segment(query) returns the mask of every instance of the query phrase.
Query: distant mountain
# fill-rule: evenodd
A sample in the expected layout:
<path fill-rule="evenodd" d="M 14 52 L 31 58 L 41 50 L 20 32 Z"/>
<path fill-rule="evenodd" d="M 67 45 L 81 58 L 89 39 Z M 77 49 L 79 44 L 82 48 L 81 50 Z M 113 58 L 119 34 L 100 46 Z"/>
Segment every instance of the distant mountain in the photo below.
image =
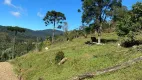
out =
<path fill-rule="evenodd" d="M 34 31 L 35 30 L 26 29 L 26 32 L 24 33 L 27 37 L 28 34 L 28 36 L 39 37 L 44 38 L 44 39 L 48 36 L 52 36 L 52 34 L 53 30 L 51 29 L 42 30 L 38 30 Z M 64 33 L 62 31 L 56 30 L 55 31 L 55 35 L 62 35 Z"/>
<path fill-rule="evenodd" d="M 35 30 L 37 31 L 28 29 L 25 28 L 26 32 L 24 33 L 18 33 L 17 37 L 18 35 L 18 37 L 27 38 L 36 38 L 37 37 L 45 39 L 47 36 L 52 36 L 52 32 L 53 30 L 52 29 L 40 30 Z M 13 36 L 13 32 L 6 30 L 8 29 L 6 28 L 10 26 L 2 26 L 0 24 L 0 32 L 8 33 L 10 36 Z M 61 35 L 64 33 L 62 31 L 56 30 L 55 33 L 55 35 Z"/>

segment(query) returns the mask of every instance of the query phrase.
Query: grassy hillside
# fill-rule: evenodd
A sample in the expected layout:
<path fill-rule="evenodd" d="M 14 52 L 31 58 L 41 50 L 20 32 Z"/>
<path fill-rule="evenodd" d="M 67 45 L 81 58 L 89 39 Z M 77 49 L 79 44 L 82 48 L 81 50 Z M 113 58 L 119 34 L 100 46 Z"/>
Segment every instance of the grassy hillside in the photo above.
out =
<path fill-rule="evenodd" d="M 83 43 L 90 40 L 90 38 L 89 37 L 85 39 L 83 37 L 75 39 L 73 41 L 61 43 L 57 43 L 53 45 L 49 46 L 49 50 L 47 51 L 43 50 L 43 51 L 38 53 L 32 52 L 21 57 L 17 58 L 11 62 L 15 65 L 15 71 L 18 73 L 16 74 L 21 74 L 24 79 L 27 80 L 38 80 L 40 77 L 44 79 L 45 80 L 67 80 L 77 75 L 88 72 L 94 72 L 97 70 L 98 70 L 110 67 L 135 58 L 141 56 L 142 56 L 142 52 L 137 50 L 136 48 L 128 48 L 118 47 L 117 44 L 118 43 L 117 39 L 117 35 L 114 33 L 105 33 L 102 38 L 106 40 L 105 41 L 104 45 L 87 45 Z M 142 80 L 142 62 L 140 63 L 136 63 L 138 64 L 129 67 L 125 69 L 120 70 L 115 72 L 113 72 L 98 76 L 92 79 L 85 79 L 88 80 Z M 54 62 L 55 54 L 59 51 L 63 51 L 68 59 L 63 65 L 59 66 L 55 65 L 55 60 Z M 137 38 L 142 40 L 142 35 L 138 35 Z"/>

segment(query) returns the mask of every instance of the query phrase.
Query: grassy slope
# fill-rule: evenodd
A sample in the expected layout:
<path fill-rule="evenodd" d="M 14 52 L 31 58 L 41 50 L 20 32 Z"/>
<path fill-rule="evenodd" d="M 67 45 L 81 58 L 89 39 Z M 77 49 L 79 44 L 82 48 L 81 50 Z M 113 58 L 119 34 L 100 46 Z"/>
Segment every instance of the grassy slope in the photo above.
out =
<path fill-rule="evenodd" d="M 46 80 L 66 80 L 72 77 L 86 72 L 90 72 L 105 68 L 124 62 L 137 57 L 142 56 L 142 53 L 137 51 L 136 50 L 131 48 L 127 48 L 117 47 L 117 43 L 119 42 L 109 42 L 104 44 L 106 45 L 95 45 L 91 46 L 87 45 L 84 44 L 85 41 L 89 40 L 89 38 L 86 39 L 82 38 L 77 38 L 79 39 L 75 39 L 71 42 L 57 43 L 51 46 L 49 51 L 43 51 L 39 53 L 36 53 L 32 52 L 22 57 L 18 58 L 11 62 L 16 66 L 17 72 L 19 71 L 19 66 L 22 70 L 22 74 L 25 80 L 38 80 L 39 77 L 41 77 L 45 79 Z M 142 79 L 142 66 L 142 62 L 131 67 L 114 72 L 101 75 L 93 79 L 88 79 L 91 80 L 134 80 L 138 80 Z M 68 59 L 68 61 L 64 64 L 60 66 L 55 65 L 54 62 L 55 53 L 59 51 L 62 50 L 65 54 L 65 55 Z M 103 38 L 106 39 L 110 40 L 113 39 L 117 40 L 117 36 L 113 33 L 108 33 L 110 34 L 103 34 Z"/>

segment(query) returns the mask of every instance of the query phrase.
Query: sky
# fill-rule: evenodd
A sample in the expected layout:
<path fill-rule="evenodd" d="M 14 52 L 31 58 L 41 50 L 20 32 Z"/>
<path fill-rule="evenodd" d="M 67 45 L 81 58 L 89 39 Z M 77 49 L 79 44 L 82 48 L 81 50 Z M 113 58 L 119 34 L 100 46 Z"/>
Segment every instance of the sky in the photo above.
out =
<path fill-rule="evenodd" d="M 51 25 L 45 26 L 43 19 L 47 12 L 48 11 L 54 10 L 57 11 L 64 13 L 67 19 L 66 22 L 68 22 L 68 26 L 69 30 L 72 30 L 78 28 L 81 24 L 81 13 L 78 13 L 77 10 L 81 8 L 81 0 L 0 0 L 0 25 L 7 26 L 18 26 L 24 28 L 32 29 L 33 30 L 37 30 L 52 29 L 53 25 Z M 142 0 L 122 0 L 123 2 L 121 3 L 129 8 L 127 9 L 131 9 L 132 5 L 136 3 L 137 1 L 142 2 Z"/>

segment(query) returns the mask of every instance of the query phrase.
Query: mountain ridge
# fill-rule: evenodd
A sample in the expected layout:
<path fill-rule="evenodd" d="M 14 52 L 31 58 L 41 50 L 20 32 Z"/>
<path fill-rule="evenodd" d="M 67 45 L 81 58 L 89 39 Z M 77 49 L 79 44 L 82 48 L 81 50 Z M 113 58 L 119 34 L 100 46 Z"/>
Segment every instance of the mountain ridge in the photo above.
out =
<path fill-rule="evenodd" d="M 24 33 L 18 33 L 18 36 L 23 36 L 21 35 L 28 37 L 38 37 L 44 39 L 48 36 L 52 36 L 52 29 L 38 30 L 33 30 L 25 28 L 23 28 L 27 31 Z M 13 36 L 13 33 L 12 32 L 7 30 L 7 27 L 12 27 L 10 26 L 4 26 L 0 25 L 0 33 L 3 32 L 8 33 L 8 34 Z M 62 35 L 63 33 L 63 31 L 57 30 L 55 31 L 55 35 Z"/>

